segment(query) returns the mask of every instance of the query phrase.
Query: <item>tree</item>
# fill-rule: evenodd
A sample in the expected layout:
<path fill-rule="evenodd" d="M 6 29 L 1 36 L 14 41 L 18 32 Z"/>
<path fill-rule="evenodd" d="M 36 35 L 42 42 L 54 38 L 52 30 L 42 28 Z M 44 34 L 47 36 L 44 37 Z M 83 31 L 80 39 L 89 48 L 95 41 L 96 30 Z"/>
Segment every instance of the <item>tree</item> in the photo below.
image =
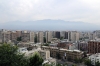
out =
<path fill-rule="evenodd" d="M 84 61 L 85 65 L 90 66 L 92 66 L 91 61 L 92 60 L 87 59 L 85 60 Z"/>
<path fill-rule="evenodd" d="M 66 63 L 64 64 L 62 65 L 64 66 L 68 66 L 68 64 Z"/>
<path fill-rule="evenodd" d="M 74 64 L 73 64 L 72 66 L 78 66 Z"/>
<path fill-rule="evenodd" d="M 46 64 L 48 63 L 44 64 L 42 65 L 44 66 L 51 66 L 51 64 Z"/>
<path fill-rule="evenodd" d="M 63 40 L 64 38 L 65 37 L 60 37 L 60 40 Z"/>
<path fill-rule="evenodd" d="M 83 54 L 85 59 L 86 56 L 87 58 L 87 53 L 85 52 Z"/>
<path fill-rule="evenodd" d="M 45 46 L 49 46 L 49 44 L 47 43 L 45 44 L 43 45 Z"/>
<path fill-rule="evenodd" d="M 80 62 L 78 58 L 75 58 L 74 61 L 75 63 L 79 63 Z"/>
<path fill-rule="evenodd" d="M 17 41 L 22 41 L 22 37 L 20 36 L 21 37 L 17 37 Z"/>
<path fill-rule="evenodd" d="M 55 65 L 57 66 L 62 66 L 62 65 L 58 63 L 58 64 Z"/>
<path fill-rule="evenodd" d="M 99 61 L 95 63 L 96 65 L 94 66 L 100 66 L 100 65 Z"/>
<path fill-rule="evenodd" d="M 29 66 L 41 66 L 43 62 L 43 60 L 38 53 L 36 53 L 31 57 L 29 59 Z"/>
<path fill-rule="evenodd" d="M 4 44 L 0 46 L 0 66 L 27 66 L 28 62 L 27 64 L 27 60 L 24 56 L 24 55 L 17 52 L 18 48 L 16 46 L 12 46 L 8 44 Z"/>

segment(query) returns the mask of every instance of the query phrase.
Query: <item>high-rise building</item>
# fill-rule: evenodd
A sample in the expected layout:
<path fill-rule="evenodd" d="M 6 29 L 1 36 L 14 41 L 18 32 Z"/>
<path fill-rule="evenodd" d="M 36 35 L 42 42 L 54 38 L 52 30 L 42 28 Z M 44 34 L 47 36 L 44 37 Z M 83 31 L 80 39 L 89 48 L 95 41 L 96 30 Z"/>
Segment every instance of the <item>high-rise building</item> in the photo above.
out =
<path fill-rule="evenodd" d="M 11 39 L 13 42 L 18 40 L 17 39 L 16 31 L 12 31 L 11 34 Z"/>
<path fill-rule="evenodd" d="M 55 33 L 55 38 L 61 39 L 60 38 L 60 33 L 61 32 L 57 31 Z"/>
<path fill-rule="evenodd" d="M 34 32 L 30 32 L 30 42 L 34 42 L 34 38 L 35 36 Z"/>
<path fill-rule="evenodd" d="M 74 42 L 79 40 L 79 33 L 76 31 L 71 31 L 69 35 L 69 40 Z"/>
<path fill-rule="evenodd" d="M 66 38 L 65 37 L 65 32 L 67 31 L 61 31 L 60 33 L 60 37 Z"/>
<path fill-rule="evenodd" d="M 0 31 L 0 44 L 2 41 L 2 31 Z"/>
<path fill-rule="evenodd" d="M 17 30 L 16 32 L 16 36 L 18 37 L 22 37 L 21 36 L 22 31 Z"/>
<path fill-rule="evenodd" d="M 46 43 L 49 42 L 51 42 L 52 36 L 52 32 L 50 31 L 46 31 Z"/>
<path fill-rule="evenodd" d="M 65 32 L 65 39 L 68 39 L 69 41 L 69 32 Z"/>
<path fill-rule="evenodd" d="M 38 31 L 38 41 L 39 43 L 43 43 L 44 41 L 43 40 L 44 34 L 41 30 L 39 33 Z"/>
<path fill-rule="evenodd" d="M 25 42 L 29 42 L 30 40 L 30 32 L 26 31 L 23 31 L 21 37 L 22 37 L 22 41 Z"/>
<path fill-rule="evenodd" d="M 1 32 L 1 40 L 4 44 L 4 42 L 9 42 L 7 41 L 11 40 L 10 33 L 11 35 L 11 31 L 9 31 L 2 29 Z"/>

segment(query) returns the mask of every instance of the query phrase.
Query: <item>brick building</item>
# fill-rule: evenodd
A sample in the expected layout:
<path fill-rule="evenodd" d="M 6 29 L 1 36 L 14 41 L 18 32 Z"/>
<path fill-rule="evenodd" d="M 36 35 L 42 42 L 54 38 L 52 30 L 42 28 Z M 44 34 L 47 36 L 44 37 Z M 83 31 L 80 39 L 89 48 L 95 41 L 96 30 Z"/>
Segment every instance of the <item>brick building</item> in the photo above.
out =
<path fill-rule="evenodd" d="M 89 54 L 93 54 L 100 53 L 100 41 L 89 41 L 88 44 L 88 52 Z"/>

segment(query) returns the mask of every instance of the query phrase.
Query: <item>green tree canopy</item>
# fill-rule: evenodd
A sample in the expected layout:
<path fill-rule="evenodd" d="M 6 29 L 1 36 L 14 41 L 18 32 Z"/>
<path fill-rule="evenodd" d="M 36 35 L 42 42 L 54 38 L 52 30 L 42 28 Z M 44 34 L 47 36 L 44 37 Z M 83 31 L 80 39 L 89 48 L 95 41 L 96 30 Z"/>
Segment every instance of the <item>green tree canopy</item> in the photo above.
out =
<path fill-rule="evenodd" d="M 95 63 L 97 64 L 94 66 L 100 66 L 100 62 L 99 61 Z"/>
<path fill-rule="evenodd" d="M 24 55 L 18 53 L 17 50 L 18 48 L 16 46 L 12 46 L 8 44 L 4 44 L 0 46 L 0 66 L 27 66 L 27 61 L 24 56 Z"/>
<path fill-rule="evenodd" d="M 43 60 L 38 53 L 35 53 L 31 58 L 30 56 L 29 62 L 29 66 L 41 66 L 43 62 Z"/>
<path fill-rule="evenodd" d="M 22 41 L 22 37 L 20 36 L 21 37 L 17 37 L 17 41 Z"/>
<path fill-rule="evenodd" d="M 85 65 L 90 66 L 92 66 L 91 61 L 92 60 L 87 59 L 85 60 L 84 61 Z"/>

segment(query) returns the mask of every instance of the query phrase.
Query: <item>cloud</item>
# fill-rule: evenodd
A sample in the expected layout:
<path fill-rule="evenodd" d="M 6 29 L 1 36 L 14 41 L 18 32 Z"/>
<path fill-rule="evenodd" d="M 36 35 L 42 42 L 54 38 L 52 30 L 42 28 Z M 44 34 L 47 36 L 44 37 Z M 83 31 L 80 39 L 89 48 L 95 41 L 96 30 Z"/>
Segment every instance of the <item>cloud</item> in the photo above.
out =
<path fill-rule="evenodd" d="M 99 16 L 100 18 L 100 1 L 98 0 L 0 0 L 0 23 L 12 21 L 17 21 L 15 20 L 22 21 L 32 21 L 36 20 L 51 19 L 59 19 L 67 21 L 80 21 L 92 23 L 97 24 L 99 23 L 100 25 L 99 20 L 100 22 Z"/>

